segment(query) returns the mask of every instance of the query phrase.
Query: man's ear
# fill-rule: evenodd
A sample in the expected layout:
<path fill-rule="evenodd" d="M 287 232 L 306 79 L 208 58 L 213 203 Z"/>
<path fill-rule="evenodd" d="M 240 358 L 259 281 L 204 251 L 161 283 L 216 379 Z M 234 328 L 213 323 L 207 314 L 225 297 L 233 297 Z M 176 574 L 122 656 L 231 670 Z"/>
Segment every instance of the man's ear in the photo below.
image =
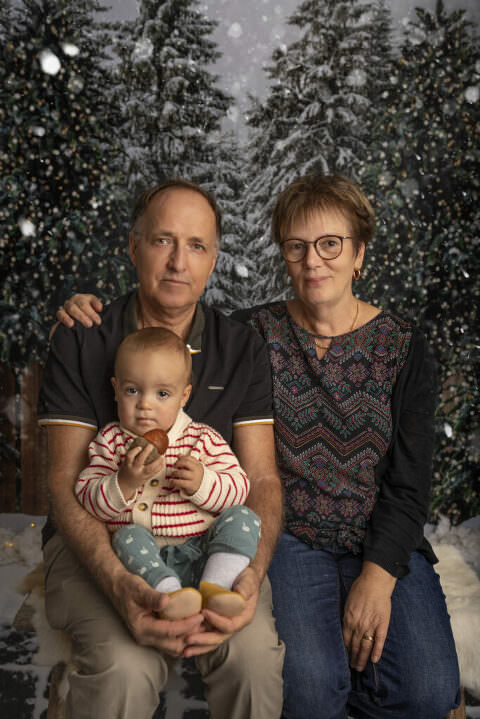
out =
<path fill-rule="evenodd" d="M 136 254 L 138 243 L 139 238 L 138 234 L 131 231 L 129 234 L 129 255 L 132 263 L 136 268 Z"/>
<path fill-rule="evenodd" d="M 187 403 L 191 393 L 192 389 L 192 385 L 188 384 L 185 388 L 183 392 L 181 403 L 181 407 L 183 408 L 186 404 Z"/>

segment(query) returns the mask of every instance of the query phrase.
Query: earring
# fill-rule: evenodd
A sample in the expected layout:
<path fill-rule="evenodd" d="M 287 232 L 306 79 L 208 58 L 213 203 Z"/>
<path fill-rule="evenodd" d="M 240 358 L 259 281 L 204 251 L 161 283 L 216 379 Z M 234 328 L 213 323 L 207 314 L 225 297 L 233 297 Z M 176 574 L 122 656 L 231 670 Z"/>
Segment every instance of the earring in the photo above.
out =
<path fill-rule="evenodd" d="M 356 268 L 353 273 L 353 279 L 358 281 L 361 275 L 361 270 Z"/>

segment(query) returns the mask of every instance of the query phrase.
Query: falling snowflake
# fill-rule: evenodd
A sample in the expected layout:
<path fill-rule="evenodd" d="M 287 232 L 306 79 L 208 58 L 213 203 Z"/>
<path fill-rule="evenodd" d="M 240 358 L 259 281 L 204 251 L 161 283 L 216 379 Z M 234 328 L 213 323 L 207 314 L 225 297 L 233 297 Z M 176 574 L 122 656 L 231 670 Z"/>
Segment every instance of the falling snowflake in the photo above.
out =
<path fill-rule="evenodd" d="M 444 425 L 444 429 L 445 435 L 449 438 L 451 438 L 453 434 L 453 430 L 451 425 L 449 423 L 445 422 Z"/>
<path fill-rule="evenodd" d="M 39 58 L 41 67 L 43 72 L 50 75 L 55 75 L 59 72 L 61 68 L 61 64 L 59 59 L 52 51 L 48 50 L 44 50 L 40 52 Z"/>
<path fill-rule="evenodd" d="M 234 22 L 230 27 L 227 33 L 228 36 L 237 39 L 242 36 L 243 32 L 243 31 L 242 27 L 240 23 Z"/>
<path fill-rule="evenodd" d="M 364 85 L 367 81 L 367 75 L 365 71 L 357 68 L 352 71 L 346 78 L 346 82 L 349 86 L 356 87 L 360 87 Z"/>
<path fill-rule="evenodd" d="M 33 223 L 29 220 L 21 218 L 18 223 L 20 229 L 24 237 L 29 237 L 35 235 L 35 227 Z"/>
<path fill-rule="evenodd" d="M 246 266 L 242 264 L 236 264 L 234 267 L 235 274 L 239 277 L 242 278 L 248 278 L 249 275 L 248 270 Z"/>
<path fill-rule="evenodd" d="M 67 56 L 74 57 L 78 55 L 80 51 L 78 47 L 74 44 L 65 42 L 61 46 L 63 51 Z"/>
<path fill-rule="evenodd" d="M 471 86 L 465 89 L 465 98 L 468 103 L 472 104 L 479 101 L 480 96 L 480 86 Z"/>
<path fill-rule="evenodd" d="M 136 42 L 133 52 L 133 60 L 139 62 L 147 60 L 152 56 L 154 48 L 152 41 L 148 38 L 142 38 Z"/>

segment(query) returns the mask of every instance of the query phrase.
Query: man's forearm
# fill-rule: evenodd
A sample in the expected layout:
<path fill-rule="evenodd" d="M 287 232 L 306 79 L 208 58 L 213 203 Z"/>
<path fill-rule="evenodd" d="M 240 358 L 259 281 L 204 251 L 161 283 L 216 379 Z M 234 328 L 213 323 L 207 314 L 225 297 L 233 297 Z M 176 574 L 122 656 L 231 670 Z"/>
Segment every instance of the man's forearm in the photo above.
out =
<path fill-rule="evenodd" d="M 110 536 L 105 524 L 97 520 L 91 515 L 75 500 L 68 507 L 67 502 L 63 502 L 61 507 L 55 509 L 55 501 L 53 501 L 53 510 L 55 523 L 62 537 L 104 592 L 113 600 L 114 596 L 114 580 L 117 572 L 122 570 L 123 566 L 118 559 L 112 549 Z"/>
<path fill-rule="evenodd" d="M 256 555 L 251 565 L 262 581 L 265 575 L 272 558 L 282 528 L 283 512 L 283 499 L 281 483 L 276 466 L 273 433 L 273 425 L 251 425 L 234 428 L 234 448 L 241 465 L 246 472 L 250 482 L 250 490 L 246 503 L 260 518 L 262 523 L 261 532 L 261 538 Z"/>
<path fill-rule="evenodd" d="M 256 555 L 251 565 L 259 575 L 261 581 L 263 580 L 272 559 L 283 525 L 283 499 L 280 481 L 277 476 L 270 479 L 263 479 L 254 483 L 246 502 L 249 507 L 258 514 L 261 520 L 261 536 Z"/>
<path fill-rule="evenodd" d="M 109 534 L 106 525 L 93 517 L 81 506 L 74 494 L 74 482 L 88 461 L 87 448 L 92 435 L 86 430 L 69 427 L 60 426 L 48 428 L 49 472 L 48 481 L 54 520 L 58 530 L 66 542 L 105 593 L 113 599 L 114 576 L 124 568 L 112 550 Z"/>

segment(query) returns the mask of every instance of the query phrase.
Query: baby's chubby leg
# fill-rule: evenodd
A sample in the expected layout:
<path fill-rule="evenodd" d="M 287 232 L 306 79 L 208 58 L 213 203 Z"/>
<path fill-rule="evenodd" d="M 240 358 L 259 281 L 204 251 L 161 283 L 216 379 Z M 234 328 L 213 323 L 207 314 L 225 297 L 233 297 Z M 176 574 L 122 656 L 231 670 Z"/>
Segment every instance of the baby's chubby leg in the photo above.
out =
<path fill-rule="evenodd" d="M 112 546 L 118 557 L 129 571 L 141 577 L 152 587 L 158 591 L 169 595 L 169 602 L 166 608 L 161 612 L 161 618 L 175 620 L 186 618 L 200 612 L 202 603 L 201 595 L 197 590 L 191 587 L 182 588 L 178 575 L 163 560 L 160 554 L 159 548 L 150 532 L 143 527 L 135 525 L 128 525 L 118 530 L 112 537 Z"/>
<path fill-rule="evenodd" d="M 242 612 L 245 606 L 245 600 L 240 594 L 231 590 L 236 578 L 249 564 L 255 555 L 260 537 L 261 525 L 259 517 L 251 510 L 244 506 L 238 506 L 227 509 L 220 515 L 210 529 L 208 539 L 208 558 L 201 578 L 200 589 L 203 599 L 203 606 L 225 616 L 234 616 Z"/>

